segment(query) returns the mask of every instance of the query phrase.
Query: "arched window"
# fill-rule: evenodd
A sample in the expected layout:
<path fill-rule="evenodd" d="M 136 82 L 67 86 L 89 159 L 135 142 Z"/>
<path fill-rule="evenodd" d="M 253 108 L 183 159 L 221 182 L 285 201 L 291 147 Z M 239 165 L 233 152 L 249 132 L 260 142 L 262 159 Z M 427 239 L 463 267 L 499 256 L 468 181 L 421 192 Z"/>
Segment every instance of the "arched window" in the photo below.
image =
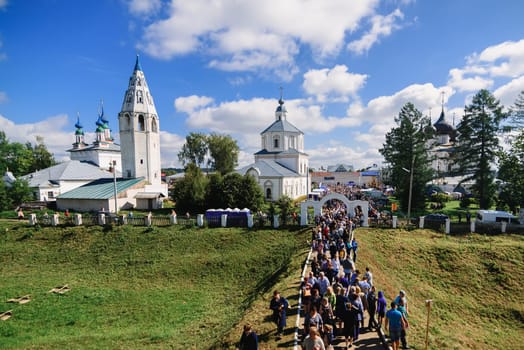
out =
<path fill-rule="evenodd" d="M 272 197 L 271 188 L 267 188 L 266 191 L 266 199 L 270 200 Z"/>
<path fill-rule="evenodd" d="M 126 103 L 131 103 L 132 101 L 132 99 L 133 95 L 131 91 L 130 90 L 127 94 L 126 101 Z"/>
<path fill-rule="evenodd" d="M 125 114 L 126 125 L 128 129 L 129 127 L 130 129 L 131 120 L 129 114 Z"/>
<path fill-rule="evenodd" d="M 274 136 L 273 140 L 275 150 L 276 149 L 280 148 L 279 147 L 280 142 L 280 138 L 277 134 L 276 136 Z"/>
<path fill-rule="evenodd" d="M 138 120 L 138 131 L 145 131 L 145 124 L 144 117 L 143 115 L 139 115 Z"/>
<path fill-rule="evenodd" d="M 154 133 L 158 132 L 157 124 L 155 119 L 153 117 L 151 126 L 152 132 L 156 132 Z"/>
<path fill-rule="evenodd" d="M 138 90 L 137 93 L 137 103 L 143 103 L 143 94 L 141 90 Z"/>

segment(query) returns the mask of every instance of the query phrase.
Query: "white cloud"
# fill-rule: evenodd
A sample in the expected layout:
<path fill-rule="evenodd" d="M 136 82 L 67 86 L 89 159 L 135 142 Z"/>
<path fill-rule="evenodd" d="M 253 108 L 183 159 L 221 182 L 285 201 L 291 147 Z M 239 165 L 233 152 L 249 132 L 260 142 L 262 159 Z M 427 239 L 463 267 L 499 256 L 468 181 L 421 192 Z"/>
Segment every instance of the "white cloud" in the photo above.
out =
<path fill-rule="evenodd" d="M 507 41 L 497 45 L 489 47 L 484 50 L 478 55 L 474 55 L 472 59 L 474 64 L 478 64 L 487 63 L 489 66 L 489 73 L 493 76 L 511 77 L 513 78 L 518 76 L 524 74 L 524 39 L 516 42 L 512 41 Z"/>
<path fill-rule="evenodd" d="M 2 115 L 0 115 L 0 124 L 8 139 L 12 142 L 19 142 L 23 143 L 30 142 L 34 144 L 37 136 L 42 136 L 47 149 L 54 154 L 56 160 L 62 160 L 69 155 L 65 150 L 70 148 L 74 140 L 74 133 L 70 130 L 64 130 L 68 125 L 68 116 L 64 114 L 60 114 L 35 123 L 27 124 L 18 124 Z"/>
<path fill-rule="evenodd" d="M 346 36 L 354 32 L 364 23 L 363 19 L 374 15 L 379 4 L 379 0 L 362 0 L 358 1 L 338 0 L 327 1 L 277 0 L 255 1 L 218 0 L 212 2 L 205 0 L 196 0 L 186 1 L 172 0 L 165 16 L 145 26 L 143 40 L 139 46 L 145 52 L 157 58 L 169 59 L 175 56 L 196 52 L 205 54 L 210 58 L 209 65 L 215 68 L 230 71 L 268 71 L 279 74 L 287 73 L 287 79 L 298 71 L 294 61 L 301 45 L 307 45 L 313 52 L 313 56 L 318 59 L 337 54 L 345 45 Z M 401 17 L 401 13 L 396 11 L 387 16 L 377 17 L 370 25 L 377 27 L 370 32 L 382 37 L 395 27 L 394 22 Z"/>
<path fill-rule="evenodd" d="M 396 30 L 402 27 L 397 23 L 397 20 L 402 20 L 404 17 L 403 13 L 398 8 L 387 16 L 377 15 L 374 16 L 370 19 L 372 28 L 359 39 L 351 42 L 347 45 L 347 49 L 357 54 L 362 54 L 366 52 L 383 37 L 389 36 L 395 30 Z"/>
<path fill-rule="evenodd" d="M 214 99 L 210 97 L 192 95 L 187 97 L 182 97 L 175 99 L 174 104 L 175 109 L 180 112 L 190 113 L 199 108 L 204 107 L 212 103 Z"/>
<path fill-rule="evenodd" d="M 160 0 L 129 0 L 128 4 L 131 14 L 138 16 L 145 16 L 149 15 L 154 14 L 160 10 L 162 4 Z"/>
<path fill-rule="evenodd" d="M 449 71 L 450 80 L 449 78 L 448 83 L 451 87 L 463 92 L 477 91 L 481 89 L 487 89 L 491 87 L 494 83 L 492 79 L 487 79 L 477 75 L 470 77 L 465 77 L 465 75 L 471 72 L 478 71 L 475 69 L 466 69 L 466 70 L 454 68 Z"/>
<path fill-rule="evenodd" d="M 511 107 L 514 104 L 517 97 L 521 91 L 524 91 L 524 74 L 518 78 L 512 80 L 506 84 L 499 87 L 492 94 L 507 108 Z"/>
<path fill-rule="evenodd" d="M 348 67 L 344 65 L 338 65 L 331 69 L 326 68 L 317 70 L 310 70 L 304 74 L 304 81 L 302 86 L 308 95 L 316 95 L 317 100 L 324 101 L 333 99 L 346 102 L 349 96 L 355 95 L 363 86 L 368 76 L 364 74 L 348 73 Z"/>
<path fill-rule="evenodd" d="M 181 163 L 178 160 L 178 154 L 182 147 L 185 142 L 185 137 L 175 134 L 170 133 L 165 131 L 161 131 L 160 134 L 162 168 L 182 167 Z"/>
<path fill-rule="evenodd" d="M 462 68 L 454 68 L 449 71 L 449 77 L 448 84 L 460 91 L 471 92 L 486 88 L 491 88 L 494 84 L 494 78 L 516 78 L 524 74 L 524 39 L 517 41 L 508 41 L 492 46 L 486 48 L 480 54 L 474 53 L 466 58 L 466 65 Z"/>
<path fill-rule="evenodd" d="M 6 93 L 2 91 L 0 91 L 0 104 L 5 103 L 8 101 L 8 97 Z"/>
<path fill-rule="evenodd" d="M 8 0 L 0 0 L 0 9 L 5 9 L 3 8 L 7 7 L 8 3 Z"/>

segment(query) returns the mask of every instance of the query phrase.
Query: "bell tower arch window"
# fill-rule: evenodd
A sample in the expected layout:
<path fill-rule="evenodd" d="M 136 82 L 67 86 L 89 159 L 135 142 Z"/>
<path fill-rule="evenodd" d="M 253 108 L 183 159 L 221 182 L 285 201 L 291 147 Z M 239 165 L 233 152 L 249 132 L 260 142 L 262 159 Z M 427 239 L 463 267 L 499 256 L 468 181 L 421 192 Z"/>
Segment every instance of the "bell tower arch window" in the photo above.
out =
<path fill-rule="evenodd" d="M 141 90 L 138 90 L 137 93 L 137 103 L 143 103 L 143 94 Z"/>
<path fill-rule="evenodd" d="M 139 115 L 138 120 L 138 131 L 145 131 L 145 122 L 144 117 L 143 115 Z"/>
<path fill-rule="evenodd" d="M 152 132 L 156 132 L 154 133 L 158 132 L 158 129 L 156 120 L 153 117 L 151 126 Z"/>

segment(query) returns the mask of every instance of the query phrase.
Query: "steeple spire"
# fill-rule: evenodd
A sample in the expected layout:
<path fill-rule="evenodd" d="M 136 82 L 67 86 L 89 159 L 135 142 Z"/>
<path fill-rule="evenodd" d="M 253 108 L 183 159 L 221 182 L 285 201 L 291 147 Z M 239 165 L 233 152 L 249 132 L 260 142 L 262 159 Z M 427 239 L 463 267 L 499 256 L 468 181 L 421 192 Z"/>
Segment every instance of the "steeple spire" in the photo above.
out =
<path fill-rule="evenodd" d="M 142 70 L 139 60 L 139 55 L 137 52 L 136 57 L 136 61 L 134 69 L 134 71 L 142 71 Z"/>
<path fill-rule="evenodd" d="M 87 145 L 84 140 L 84 134 L 83 127 L 80 122 L 79 116 L 79 112 L 77 112 L 77 121 L 75 124 L 76 131 L 75 132 L 75 142 L 73 145 L 73 149 L 77 149 L 82 148 Z"/>
<path fill-rule="evenodd" d="M 284 88 L 280 87 L 280 97 L 279 102 L 278 100 L 279 105 L 276 110 L 275 115 L 276 120 L 285 120 L 287 111 L 285 105 L 284 107 L 283 93 L 283 89 Z"/>

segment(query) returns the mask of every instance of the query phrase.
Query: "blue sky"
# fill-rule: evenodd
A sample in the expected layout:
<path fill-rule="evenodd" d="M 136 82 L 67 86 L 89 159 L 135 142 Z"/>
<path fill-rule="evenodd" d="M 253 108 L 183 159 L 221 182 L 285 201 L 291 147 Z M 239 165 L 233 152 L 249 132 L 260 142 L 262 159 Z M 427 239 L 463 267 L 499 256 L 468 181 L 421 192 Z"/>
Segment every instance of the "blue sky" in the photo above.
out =
<path fill-rule="evenodd" d="M 273 122 L 281 87 L 288 112 L 288 120 L 305 133 L 305 147 L 313 168 L 342 163 L 360 168 L 383 162 L 378 150 L 384 142 L 384 136 L 394 125 L 394 118 L 405 103 L 410 102 L 435 122 L 440 113 L 442 97 L 448 122 L 459 123 L 465 103 L 480 89 L 487 88 L 506 106 L 512 105 L 519 92 L 524 90 L 524 2 L 513 0 L 442 0 L 438 1 L 394 0 L 118 0 L 82 1 L 58 0 L 0 0 L 0 127 L 12 141 L 34 142 L 39 135 L 58 160 L 64 160 L 74 139 L 74 125 L 78 112 L 89 142 L 93 142 L 99 102 L 103 98 L 105 113 L 118 141 L 118 115 L 137 52 L 160 117 L 162 161 L 164 167 L 179 166 L 177 155 L 188 132 L 216 132 L 230 134 L 240 145 L 240 165 L 249 164 L 260 147 L 260 132 Z"/>

